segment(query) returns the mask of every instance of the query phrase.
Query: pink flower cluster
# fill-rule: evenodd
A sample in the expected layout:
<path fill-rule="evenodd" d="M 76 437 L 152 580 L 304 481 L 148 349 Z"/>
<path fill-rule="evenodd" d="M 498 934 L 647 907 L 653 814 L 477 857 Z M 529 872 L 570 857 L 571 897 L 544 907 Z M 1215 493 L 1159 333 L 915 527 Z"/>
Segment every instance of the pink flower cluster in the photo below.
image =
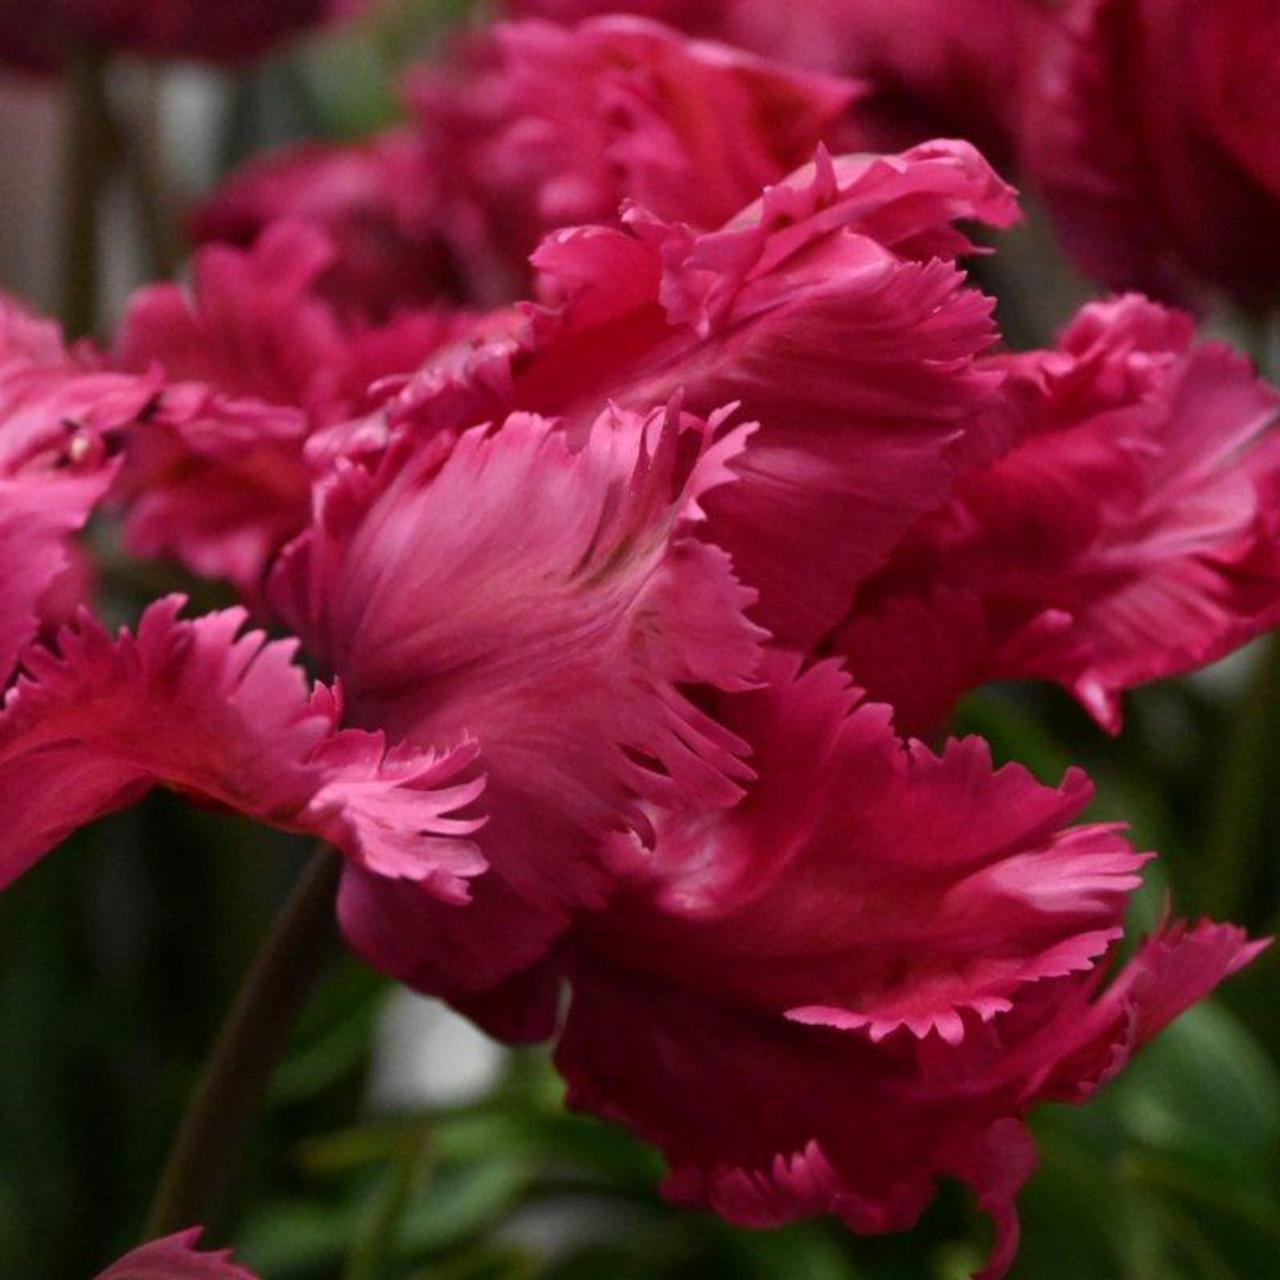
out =
<path fill-rule="evenodd" d="M 1168 922 L 1119 965 L 1125 911 L 1146 859 L 1116 826 L 1081 822 L 1091 784 L 1074 769 L 1055 787 L 945 731 L 957 699 L 992 679 L 1058 681 L 1114 732 L 1126 689 L 1203 665 L 1280 622 L 1280 396 L 1226 347 L 1196 341 L 1189 319 L 1134 294 L 1086 306 L 1051 351 L 1002 352 L 991 304 L 960 265 L 975 248 L 957 222 L 1005 227 L 1018 216 L 1012 192 L 969 143 L 928 141 L 896 154 L 832 154 L 860 88 L 629 18 L 564 28 L 533 21 L 472 39 L 449 69 L 415 81 L 419 125 L 355 151 L 309 151 L 254 166 L 201 212 L 201 232 L 244 242 L 201 250 L 188 287 L 161 283 L 136 296 L 108 352 L 65 348 L 54 328 L 10 303 L 0 315 L 0 649 L 7 692 L 0 718 L 0 881 L 16 877 L 76 827 L 160 785 L 332 843 L 347 857 L 337 912 L 350 945 L 376 968 L 454 1004 L 509 1041 L 553 1038 L 573 1104 L 627 1125 L 664 1150 L 670 1197 L 754 1226 L 832 1213 L 863 1234 L 910 1228 L 947 1175 L 970 1185 L 997 1228 L 988 1279 L 1005 1275 L 1017 1247 L 1016 1194 L 1036 1162 L 1024 1119 L 1039 1101 L 1085 1101 L 1146 1041 L 1264 946 L 1226 924 Z M 167 598 L 115 636 L 79 606 L 89 583 L 72 538 L 102 503 L 123 509 L 126 545 L 235 584 L 253 613 L 298 637 L 269 642 L 242 608 L 190 620 Z M 295 659 L 298 644 L 330 683 L 310 686 Z"/>
<path fill-rule="evenodd" d="M 506 0 L 508 15 L 569 21 L 620 10 L 660 19 L 703 37 L 718 37 L 803 66 L 872 80 L 859 132 L 896 146 L 941 134 L 971 138 L 1002 166 L 1016 165 L 1048 204 L 1077 266 L 1110 288 L 1141 288 L 1173 301 L 1200 300 L 1208 288 L 1223 291 L 1248 308 L 1264 308 L 1280 291 L 1280 255 L 1273 232 L 1280 210 L 1280 7 L 1272 0 L 809 0 L 798 6 L 763 0 Z"/>

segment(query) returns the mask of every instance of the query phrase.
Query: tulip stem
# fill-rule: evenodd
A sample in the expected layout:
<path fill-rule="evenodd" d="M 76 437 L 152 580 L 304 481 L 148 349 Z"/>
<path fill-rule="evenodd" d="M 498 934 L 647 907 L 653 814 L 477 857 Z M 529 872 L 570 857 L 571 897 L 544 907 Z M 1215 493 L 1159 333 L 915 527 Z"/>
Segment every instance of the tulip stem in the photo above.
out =
<path fill-rule="evenodd" d="M 380 1280 L 395 1249 L 397 1233 L 409 1201 L 428 1173 L 432 1155 L 432 1129 L 430 1117 L 423 1117 L 409 1127 L 401 1140 L 385 1185 L 374 1200 L 366 1225 L 353 1247 L 343 1274 L 345 1280 Z"/>
<path fill-rule="evenodd" d="M 181 262 L 180 240 L 172 210 L 173 200 L 162 158 L 161 141 L 158 136 L 148 136 L 131 144 L 126 153 L 129 162 L 133 188 L 146 250 L 148 270 L 153 277 L 165 279 L 176 274 Z"/>
<path fill-rule="evenodd" d="M 191 1226 L 214 1223 L 234 1182 L 252 1125 L 292 1027 L 316 981 L 337 950 L 334 904 L 342 863 L 338 855 L 325 847 L 313 856 L 267 934 L 224 1021 L 171 1148 L 146 1221 L 145 1239 L 163 1236 Z"/>
<path fill-rule="evenodd" d="M 1201 907 L 1215 918 L 1235 918 L 1253 902 L 1255 860 L 1263 834 L 1266 793 L 1272 782 L 1272 744 L 1280 719 L 1280 634 L 1273 633 L 1262 638 L 1254 649 L 1254 665 L 1245 688 L 1235 704 L 1212 801 L 1204 865 L 1207 892 Z"/>
<path fill-rule="evenodd" d="M 152 277 L 167 278 L 176 274 L 182 259 L 182 243 L 175 213 L 175 201 L 171 176 L 166 165 L 161 105 L 164 83 L 157 72 L 146 87 L 148 112 L 140 123 L 111 116 L 109 121 L 130 182 L 146 257 L 147 270 Z"/>
<path fill-rule="evenodd" d="M 99 262 L 98 214 L 101 198 L 115 163 L 114 137 L 109 122 L 105 53 L 88 44 L 75 44 L 68 49 L 66 71 L 67 108 L 64 123 L 64 146 L 62 252 L 60 314 L 67 338 L 76 339 L 91 334 L 97 322 Z"/>

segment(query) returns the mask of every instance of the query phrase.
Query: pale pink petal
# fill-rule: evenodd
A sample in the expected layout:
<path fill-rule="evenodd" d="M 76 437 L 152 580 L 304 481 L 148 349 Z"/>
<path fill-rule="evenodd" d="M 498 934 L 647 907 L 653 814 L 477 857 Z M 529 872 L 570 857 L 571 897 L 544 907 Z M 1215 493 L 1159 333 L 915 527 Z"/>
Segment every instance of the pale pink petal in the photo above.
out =
<path fill-rule="evenodd" d="M 23 654 L 26 671 L 7 696 L 0 718 L 0 800 L 5 832 L 0 880 L 8 883 L 81 824 L 133 802 L 156 783 L 287 830 L 309 833 L 338 845 L 354 862 L 381 875 L 410 878 L 453 901 L 465 900 L 465 880 L 484 866 L 470 836 L 480 823 L 452 816 L 476 798 L 483 784 L 472 769 L 473 745 L 440 754 L 403 748 L 388 752 L 381 736 L 336 728 L 339 704 L 326 690 L 312 691 L 294 659 L 294 642 L 269 642 L 260 631 L 241 634 L 246 614 L 233 610 L 180 622 L 181 598 L 169 598 L 150 607 L 136 631 L 112 637 L 88 616 L 59 636 L 57 650 L 32 647 Z"/>

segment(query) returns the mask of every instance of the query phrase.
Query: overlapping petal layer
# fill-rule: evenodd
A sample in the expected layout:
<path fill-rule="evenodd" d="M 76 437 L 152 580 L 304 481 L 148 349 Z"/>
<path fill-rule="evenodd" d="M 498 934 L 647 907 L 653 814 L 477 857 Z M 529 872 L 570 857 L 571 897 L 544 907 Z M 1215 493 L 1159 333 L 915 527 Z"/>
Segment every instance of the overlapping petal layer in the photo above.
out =
<path fill-rule="evenodd" d="M 303 448 L 314 431 L 361 417 L 377 405 L 384 378 L 413 370 L 429 353 L 464 334 L 470 318 L 435 310 L 416 311 L 374 326 L 362 321 L 345 322 L 318 288 L 335 259 L 335 248 L 321 231 L 298 223 L 279 223 L 247 251 L 214 245 L 195 256 L 191 294 L 175 284 L 154 285 L 135 294 L 121 328 L 113 360 L 121 369 L 161 373 L 166 381 L 155 413 L 133 436 L 122 491 L 130 506 L 125 538 L 138 555 L 174 555 L 201 576 L 226 578 L 253 595 L 273 554 L 305 527 L 309 512 L 311 476 Z"/>
<path fill-rule="evenodd" d="M 712 228 L 727 220 L 761 188 L 802 164 L 837 124 L 858 90 L 855 84 L 772 62 L 723 45 L 688 40 L 669 28 L 635 18 L 607 17 L 567 28 L 537 21 L 499 25 L 463 49 L 454 66 L 421 71 L 409 89 L 422 131 L 447 170 L 464 182 L 477 218 L 496 218 L 495 230 L 517 236 L 528 253 L 543 233 L 562 226 L 613 219 L 623 198 L 635 199 L 660 217 Z"/>
<path fill-rule="evenodd" d="M 70 538 L 82 528 L 112 481 L 117 466 L 114 457 L 125 429 L 151 412 L 159 381 L 103 371 L 88 351 L 68 351 L 56 325 L 33 316 L 15 303 L 0 297 L 0 689 L 7 685 L 22 647 L 78 603 L 76 551 Z"/>
<path fill-rule="evenodd" d="M 705 495 L 729 481 L 749 429 L 690 417 L 672 409 L 645 416 L 611 409 L 576 444 L 551 421 L 519 414 L 499 426 L 396 451 L 375 476 L 348 467 L 324 493 L 314 529 L 284 558 L 273 583 L 273 601 L 327 668 L 340 675 L 356 722 L 384 728 L 396 739 L 443 744 L 472 733 L 480 740 L 489 781 L 482 846 L 491 865 L 462 923 L 408 892 L 392 904 L 376 886 L 353 884 L 344 893 L 344 920 L 358 947 L 398 976 L 449 995 L 490 988 L 540 956 L 577 906 L 599 906 L 611 883 L 597 856 L 597 841 L 613 827 L 648 828 L 640 801 L 715 807 L 733 802 L 745 771 L 738 740 L 695 705 L 687 687 L 740 688 L 753 677 L 760 634 L 742 615 L 752 596 L 735 581 L 725 555 L 697 537 Z"/>
<path fill-rule="evenodd" d="M 426 306 L 465 291 L 462 276 L 467 264 L 454 261 L 439 219 L 442 176 L 431 167 L 429 154 L 413 129 L 392 130 L 365 143 L 342 145 L 313 142 L 258 155 L 219 186 L 194 209 L 188 219 L 188 231 L 196 244 L 219 243 L 248 248 L 279 221 L 302 222 L 324 231 L 336 249 L 315 282 L 317 290 L 345 314 L 367 314 L 383 320 L 400 308 Z"/>
<path fill-rule="evenodd" d="M 762 596 L 757 616 L 780 640 L 810 645 L 845 613 L 855 584 L 884 557 L 910 522 L 941 501 L 959 466 L 996 448 L 995 395 L 1003 375 L 978 369 L 974 359 L 994 338 L 989 301 L 970 287 L 951 259 L 971 246 L 951 222 L 970 217 L 1004 225 L 1016 215 L 1010 193 L 970 146 L 937 142 L 894 157 L 819 157 L 716 233 L 699 234 L 632 210 L 626 228 L 580 228 L 551 235 L 534 255 L 551 313 L 534 313 L 524 343 L 509 341 L 499 354 L 511 371 L 495 377 L 492 352 L 472 356 L 475 418 L 490 416 L 503 396 L 533 411 L 563 414 L 567 431 L 580 432 L 609 400 L 642 409 L 681 393 L 688 408 L 702 414 L 735 400 L 763 426 L 739 465 L 741 482 L 708 496 L 711 538 L 731 553 L 737 570 Z M 388 412 L 399 429 L 437 431 L 439 379 L 431 365 Z M 452 369 L 453 387 L 466 384 L 467 370 Z"/>
<path fill-rule="evenodd" d="M 381 735 L 337 728 L 340 704 L 322 685 L 313 692 L 293 659 L 295 643 L 267 641 L 261 632 L 241 634 L 246 614 L 234 609 L 189 621 L 178 620 L 181 598 L 169 598 L 148 608 L 136 632 L 113 637 L 87 615 L 59 634 L 55 648 L 29 647 L 24 654 L 25 672 L 9 692 L 0 715 L 0 804 L 4 833 L 0 880 L 6 884 L 82 824 L 135 801 L 155 784 L 163 785 L 287 830 L 311 833 L 336 845 L 370 874 L 408 878 L 450 902 L 466 900 L 465 881 L 484 865 L 470 837 L 480 823 L 455 815 L 477 798 L 484 784 L 474 768 L 475 746 L 466 742 L 444 753 L 387 747 Z"/>
<path fill-rule="evenodd" d="M 1043 787 L 1017 766 L 994 771 L 983 744 L 966 739 L 935 755 L 892 734 L 888 709 L 862 703 L 830 663 L 798 674 L 794 659 L 774 658 L 767 689 L 739 696 L 727 722 L 751 742 L 759 775 L 741 806 L 721 815 L 675 816 L 661 823 L 652 854 L 617 842 L 618 870 L 632 878 L 606 911 L 577 925 L 564 963 L 574 992 L 557 1054 L 573 1104 L 627 1125 L 662 1147 L 672 1166 L 666 1192 L 681 1203 L 706 1206 L 739 1223 L 761 1227 L 831 1212 L 863 1234 L 911 1227 L 945 1174 L 969 1183 L 998 1228 L 987 1280 L 1006 1274 L 1017 1245 L 1016 1193 L 1034 1166 L 1034 1149 L 1022 1118 L 1041 1099 L 1081 1101 L 1114 1074 L 1143 1042 L 1261 949 L 1232 927 L 1174 925 L 1147 943 L 1104 990 L 1100 986 L 1142 858 L 1113 827 L 1067 827 L 1090 795 L 1082 776 L 1069 774 L 1060 788 Z"/>
<path fill-rule="evenodd" d="M 961 478 L 949 503 L 920 522 L 875 581 L 866 584 L 838 646 L 849 658 L 856 678 L 899 708 L 906 728 L 922 732 L 937 726 L 959 693 L 986 679 L 1034 676 L 1064 683 L 1107 728 L 1119 727 L 1119 693 L 1141 683 L 1194 669 L 1232 650 L 1280 619 L 1280 533 L 1276 513 L 1280 437 L 1274 430 L 1280 398 L 1243 359 L 1217 343 L 1195 343 L 1191 320 L 1134 296 L 1087 306 L 1063 334 L 1058 350 L 1000 359 L 1025 416 L 1021 442 L 991 467 Z"/>
<path fill-rule="evenodd" d="M 362 145 L 289 149 L 257 162 L 212 196 L 191 221 L 196 238 L 248 244 L 277 217 L 312 221 L 327 230 L 344 250 L 325 283 L 345 303 L 378 315 L 405 304 L 420 304 L 434 292 L 475 304 L 494 305 L 523 295 L 528 287 L 527 258 L 544 234 L 565 224 L 613 220 L 623 199 L 636 198 L 659 215 L 712 228 L 731 216 L 765 184 L 777 180 L 808 158 L 819 141 L 831 137 L 858 89 L 853 83 L 786 66 L 725 46 L 695 42 L 657 24 L 629 18 L 606 18 L 570 29 L 539 22 L 503 24 L 460 40 L 448 61 L 420 68 L 408 81 L 407 100 L 415 123 Z"/>
<path fill-rule="evenodd" d="M 1088 969 L 1122 932 L 1123 914 L 1143 861 L 1112 826 L 1065 828 L 1091 799 L 1091 788 L 1077 771 L 1052 790 L 1015 765 L 994 771 L 986 744 L 975 738 L 951 742 L 937 757 L 919 742 L 903 744 L 890 729 L 891 707 L 864 703 L 835 663 L 824 663 L 800 675 L 795 658 L 773 657 L 768 667 L 769 687 L 725 701 L 724 722 L 750 744 L 757 778 L 745 800 L 724 816 L 675 815 L 662 823 L 655 854 L 638 862 L 658 886 L 664 916 L 644 909 L 633 921 L 649 966 L 689 986 L 814 1025 L 864 1030 L 877 1042 L 903 1027 L 920 1038 L 934 1031 L 951 1044 L 962 1040 L 968 1015 L 987 1020 L 1007 1010 L 1025 983 Z M 621 906 L 602 924 L 599 947 L 633 955 L 629 916 Z"/>
<path fill-rule="evenodd" d="M 641 13 L 698 35 L 766 53 L 798 66 L 865 78 L 870 90 L 856 121 L 859 136 L 880 148 L 899 147 L 937 136 L 966 137 L 1002 163 L 1012 155 L 1020 104 L 1035 67 L 1038 45 L 1049 22 L 1050 9 L 1032 0 L 809 0 L 801 6 L 770 0 L 507 0 L 503 11 L 516 16 L 539 16 L 567 23 L 605 12 Z"/>
<path fill-rule="evenodd" d="M 570 1086 L 570 1103 L 626 1125 L 662 1148 L 672 1166 L 664 1189 L 677 1203 L 711 1208 L 739 1225 L 766 1227 L 821 1214 L 836 1214 L 857 1232 L 868 1234 L 908 1229 L 931 1199 L 938 1175 L 967 1181 L 997 1226 L 996 1244 L 981 1280 L 999 1280 L 1011 1266 L 1017 1245 L 1016 1193 L 1034 1168 L 1036 1152 L 1020 1118 L 1039 1100 L 1084 1100 L 1170 1019 L 1257 954 L 1235 928 L 1203 925 L 1155 938 L 1092 1004 L 1084 980 L 1062 979 L 1056 992 L 993 1022 L 978 1043 L 952 1046 L 900 1036 L 876 1046 L 858 1033 L 799 1025 L 707 997 L 675 982 L 620 965 L 583 959 L 573 969 L 574 996 L 556 1059 Z M 1080 1034 L 1084 1027 L 1107 1026 L 1091 1040 Z"/>
<path fill-rule="evenodd" d="M 604 910 L 579 917 L 552 960 L 474 1009 L 507 1034 L 547 1034 L 555 1017 L 554 976 L 566 972 L 574 992 L 557 1054 L 574 1104 L 625 1124 L 662 1147 L 672 1165 L 667 1194 L 754 1227 L 832 1212 L 863 1234 L 907 1229 L 931 1199 L 939 1175 L 966 1181 L 997 1226 L 987 1280 L 1005 1275 L 1017 1245 L 1016 1194 L 1036 1162 L 1023 1117 L 1040 1100 L 1084 1101 L 1163 1025 L 1258 953 L 1239 930 L 1206 924 L 1165 928 L 1103 989 L 1104 969 L 1141 861 L 1114 827 L 1065 827 L 1089 796 L 1082 778 L 1072 774 L 1059 789 L 1042 787 L 1017 767 L 994 771 L 981 743 L 953 743 L 939 756 L 893 736 L 887 709 L 862 704 L 833 664 L 798 673 L 795 660 L 774 655 L 765 689 L 719 699 L 727 724 L 751 743 L 759 776 L 740 805 L 719 814 L 678 812 L 660 817 L 654 850 L 619 836 L 610 867 L 624 885 Z"/>

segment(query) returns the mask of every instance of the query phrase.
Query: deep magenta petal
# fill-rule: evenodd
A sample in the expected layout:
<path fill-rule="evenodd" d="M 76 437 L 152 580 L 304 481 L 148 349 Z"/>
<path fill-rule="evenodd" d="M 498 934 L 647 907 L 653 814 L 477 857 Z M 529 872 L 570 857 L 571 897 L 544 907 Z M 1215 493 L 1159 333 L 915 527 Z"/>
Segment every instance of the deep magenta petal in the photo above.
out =
<path fill-rule="evenodd" d="M 159 380 L 107 372 L 89 348 L 66 349 L 57 325 L 34 316 L 15 302 L 0 296 L 0 689 L 9 682 L 22 649 L 42 631 L 57 626 L 81 605 L 92 574 L 73 542 L 116 476 L 119 447 L 129 430 L 151 410 Z"/>
<path fill-rule="evenodd" d="M 198 1251 L 195 1247 L 201 1233 L 201 1228 L 195 1228 L 150 1242 L 130 1252 L 100 1274 L 97 1280 L 258 1280 L 252 1273 L 232 1262 L 230 1250 L 210 1252 Z"/>
<path fill-rule="evenodd" d="M 481 824 L 460 814 L 481 792 L 472 744 L 441 754 L 402 748 L 388 751 L 380 735 L 334 728 L 339 705 L 325 689 L 314 694 L 293 658 L 296 642 L 269 642 L 261 632 L 241 633 L 246 617 L 241 609 L 179 621 L 180 597 L 153 604 L 136 630 L 112 637 L 87 615 L 59 635 L 56 648 L 30 647 L 24 655 L 26 673 L 10 691 L 0 714 L 0 804 L 6 830 L 0 880 L 7 884 L 79 826 L 136 800 L 153 785 L 163 785 L 287 830 L 309 833 L 335 844 L 359 865 L 382 876 L 407 879 L 452 902 L 466 901 L 466 881 L 484 868 L 471 836 Z"/>
<path fill-rule="evenodd" d="M 1238 647 L 1280 619 L 1280 553 L 1274 499 L 1280 477 L 1279 395 L 1243 359 L 1218 343 L 1196 343 L 1191 319 L 1131 295 L 1085 307 L 1053 350 L 996 359 L 1008 375 L 1006 390 L 1020 420 L 1019 441 L 992 466 L 960 479 L 949 502 L 913 528 L 877 580 L 867 583 L 837 644 L 859 680 L 898 707 L 903 730 L 930 733 L 965 690 L 992 678 L 1040 677 L 1063 683 L 1109 730 L 1119 728 L 1119 695 L 1138 684 L 1199 668 Z"/>
<path fill-rule="evenodd" d="M 507 335 L 489 364 L 472 357 L 474 375 L 451 364 L 450 403 L 457 401 L 457 380 L 473 383 L 475 412 L 493 413 L 493 400 L 559 416 L 576 439 L 610 401 L 643 411 L 681 394 L 686 408 L 705 415 L 730 402 L 763 425 L 736 466 L 741 480 L 708 495 L 709 536 L 732 556 L 737 573 L 761 595 L 755 615 L 779 640 L 804 648 L 812 644 L 845 615 L 856 584 L 882 561 L 911 522 L 942 501 L 957 471 L 1004 445 L 999 370 L 978 368 L 976 358 L 995 339 L 989 300 L 969 287 L 951 258 L 972 246 L 951 224 L 966 217 L 1005 225 L 1017 215 L 1011 194 L 976 152 L 964 143 L 932 143 L 895 157 L 818 157 L 715 232 L 700 233 L 632 208 L 625 227 L 586 227 L 554 232 L 534 255 L 546 309 L 531 312 L 519 342 Z M 390 415 L 401 431 L 437 431 L 440 380 L 430 363 Z"/>
<path fill-rule="evenodd" d="M 113 360 L 122 369 L 163 376 L 163 387 L 146 422 L 133 432 L 120 492 L 127 504 L 126 542 L 137 555 L 175 557 L 200 576 L 227 579 L 252 600 L 274 555 L 305 528 L 310 511 L 312 468 L 305 451 L 312 437 L 338 429 L 356 452 L 362 439 L 357 424 L 385 399 L 384 379 L 412 371 L 427 355 L 463 336 L 471 318 L 438 310 L 412 311 L 377 325 L 344 317 L 326 297 L 321 287 L 338 251 L 325 233 L 305 224 L 276 223 L 248 251 L 214 245 L 195 255 L 191 291 L 170 283 L 149 286 L 133 296 L 118 334 Z"/>
<path fill-rule="evenodd" d="M 574 911 L 604 905 L 613 882 L 598 853 L 601 838 L 618 827 L 647 832 L 650 806 L 717 808 L 734 803 L 747 776 L 743 743 L 700 707 L 697 690 L 748 688 L 759 663 L 761 632 L 743 616 L 754 597 L 736 581 L 726 555 L 700 538 L 706 495 L 729 483 L 751 427 L 693 418 L 675 408 L 641 416 L 618 408 L 605 412 L 579 446 L 551 420 L 516 414 L 495 429 L 473 428 L 455 442 L 403 443 L 375 473 L 341 465 L 322 497 L 314 528 L 282 559 L 272 581 L 272 600 L 316 656 L 341 679 L 352 718 L 407 741 L 436 745 L 476 737 L 488 778 L 479 843 L 492 869 L 477 881 L 468 924 L 450 921 L 417 890 L 395 891 L 355 878 L 344 891 L 343 923 L 356 948 L 381 968 L 436 994 L 475 996 L 533 964 L 565 929 Z"/>

